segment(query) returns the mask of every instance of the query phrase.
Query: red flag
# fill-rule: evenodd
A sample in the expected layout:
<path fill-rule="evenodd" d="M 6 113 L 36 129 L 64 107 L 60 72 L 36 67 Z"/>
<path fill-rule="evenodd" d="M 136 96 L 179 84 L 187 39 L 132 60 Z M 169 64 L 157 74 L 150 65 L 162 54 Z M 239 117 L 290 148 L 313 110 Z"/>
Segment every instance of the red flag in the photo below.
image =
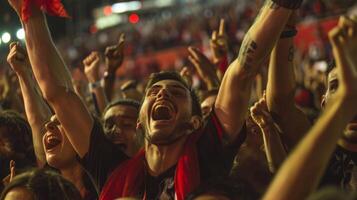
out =
<path fill-rule="evenodd" d="M 27 21 L 31 15 L 31 6 L 35 6 L 39 8 L 50 15 L 62 17 L 69 17 L 69 16 L 62 3 L 61 4 L 61 0 L 24 0 L 22 10 L 21 17 L 23 21 Z"/>

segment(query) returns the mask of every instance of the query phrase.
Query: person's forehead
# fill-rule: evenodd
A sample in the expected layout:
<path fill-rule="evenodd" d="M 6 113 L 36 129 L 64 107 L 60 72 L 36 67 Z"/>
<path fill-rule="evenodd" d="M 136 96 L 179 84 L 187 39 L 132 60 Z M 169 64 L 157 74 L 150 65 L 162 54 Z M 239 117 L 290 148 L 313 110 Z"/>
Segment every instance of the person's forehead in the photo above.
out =
<path fill-rule="evenodd" d="M 33 200 L 33 193 L 24 187 L 18 186 L 20 187 L 16 187 L 9 191 L 5 197 L 5 200 L 15 200 L 19 199 L 28 200 Z"/>
<path fill-rule="evenodd" d="M 129 105 L 125 105 L 119 104 L 114 106 L 113 106 L 107 110 L 107 111 L 104 118 L 106 119 L 112 116 L 121 116 L 129 118 L 137 118 L 138 116 L 138 109 L 133 106 Z"/>
<path fill-rule="evenodd" d="M 155 83 L 151 86 L 151 88 L 154 87 L 180 87 L 184 89 L 188 90 L 184 84 L 179 81 L 175 80 L 171 80 L 167 79 L 169 80 L 162 80 Z"/>

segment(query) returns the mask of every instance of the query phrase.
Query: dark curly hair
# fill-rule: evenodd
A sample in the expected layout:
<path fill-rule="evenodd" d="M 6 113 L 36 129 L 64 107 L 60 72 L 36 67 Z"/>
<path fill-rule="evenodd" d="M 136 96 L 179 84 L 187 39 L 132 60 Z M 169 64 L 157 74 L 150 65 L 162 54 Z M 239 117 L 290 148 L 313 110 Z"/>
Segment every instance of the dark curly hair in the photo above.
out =
<path fill-rule="evenodd" d="M 22 153 L 30 156 L 30 155 L 34 154 L 33 151 L 32 134 L 30 126 L 26 119 L 21 116 L 20 114 L 15 111 L 10 110 L 0 111 L 0 128 L 4 129 L 3 130 L 2 133 L 0 137 L 5 138 L 9 141 L 11 146 L 11 150 L 16 153 Z"/>
<path fill-rule="evenodd" d="M 36 200 L 78 200 L 82 199 L 79 192 L 72 182 L 70 182 L 64 178 L 59 174 L 51 170 L 39 169 L 35 169 L 28 171 L 18 175 L 8 184 L 2 192 L 0 200 L 4 200 L 8 192 L 15 188 L 19 187 L 23 187 L 30 191 L 34 196 L 32 197 Z"/>

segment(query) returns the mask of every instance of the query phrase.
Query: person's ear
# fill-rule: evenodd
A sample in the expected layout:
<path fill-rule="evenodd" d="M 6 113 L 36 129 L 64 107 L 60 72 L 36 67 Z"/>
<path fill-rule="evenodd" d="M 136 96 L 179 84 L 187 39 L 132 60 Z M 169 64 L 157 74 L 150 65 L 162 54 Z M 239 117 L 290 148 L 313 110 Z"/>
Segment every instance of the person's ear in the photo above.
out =
<path fill-rule="evenodd" d="M 324 95 L 322 96 L 321 105 L 320 103 L 321 108 L 324 108 L 326 104 L 326 95 Z"/>
<path fill-rule="evenodd" d="M 192 115 L 190 122 L 195 132 L 197 130 L 201 127 L 202 123 L 202 118 L 200 116 L 194 115 L 193 117 Z"/>

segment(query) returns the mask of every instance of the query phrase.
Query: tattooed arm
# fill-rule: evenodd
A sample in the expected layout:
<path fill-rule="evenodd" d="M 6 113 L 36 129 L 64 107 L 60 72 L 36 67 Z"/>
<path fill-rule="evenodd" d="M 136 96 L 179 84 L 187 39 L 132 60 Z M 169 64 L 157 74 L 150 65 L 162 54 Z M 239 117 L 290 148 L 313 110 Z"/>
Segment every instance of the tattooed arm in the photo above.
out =
<path fill-rule="evenodd" d="M 228 142 L 234 141 L 237 137 L 240 130 L 244 123 L 248 107 L 252 84 L 257 73 L 262 63 L 270 53 L 277 40 L 278 40 L 283 29 L 292 12 L 292 10 L 281 7 L 268 0 L 261 10 L 259 15 L 252 26 L 247 33 L 243 41 L 238 58 L 230 65 L 223 79 L 215 105 L 215 112 L 221 123 L 227 135 L 226 136 Z"/>
<path fill-rule="evenodd" d="M 274 119 L 281 128 L 284 133 L 283 138 L 284 142 L 288 147 L 290 149 L 300 140 L 310 127 L 310 123 L 304 113 L 295 106 L 294 98 L 296 83 L 294 75 L 293 63 L 294 53 L 293 37 L 280 39 L 273 50 L 270 60 L 267 89 L 267 102 L 268 108 Z M 293 22 L 292 27 L 296 24 Z M 287 27 L 286 29 L 292 29 Z"/>

